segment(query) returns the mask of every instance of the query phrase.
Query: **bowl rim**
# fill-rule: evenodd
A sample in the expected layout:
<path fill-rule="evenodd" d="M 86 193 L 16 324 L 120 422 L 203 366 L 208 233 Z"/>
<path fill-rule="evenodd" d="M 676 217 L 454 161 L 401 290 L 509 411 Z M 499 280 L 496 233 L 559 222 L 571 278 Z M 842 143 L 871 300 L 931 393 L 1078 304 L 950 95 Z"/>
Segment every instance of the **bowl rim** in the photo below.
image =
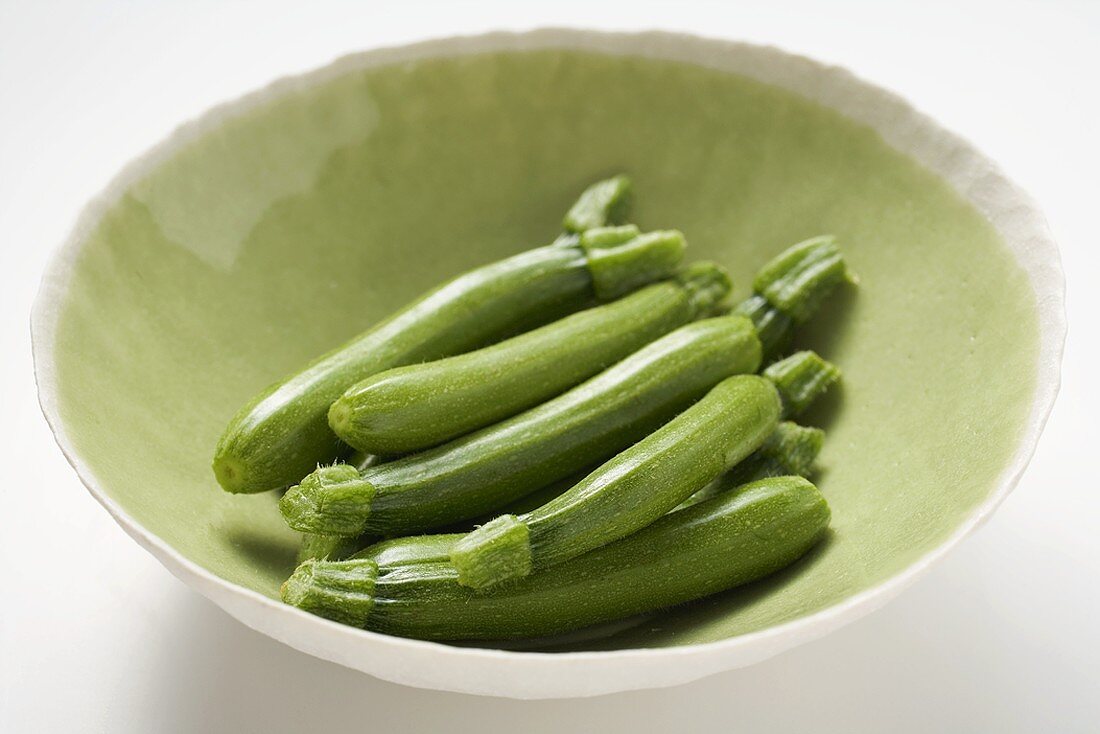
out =
<path fill-rule="evenodd" d="M 943 128 L 895 94 L 842 69 L 770 46 L 663 31 L 620 32 L 556 27 L 440 38 L 352 53 L 307 73 L 284 77 L 231 101 L 214 106 L 130 162 L 84 207 L 66 241 L 51 255 L 30 313 L 33 361 L 41 409 L 62 452 L 90 493 L 130 535 L 172 573 L 250 627 L 302 651 L 397 683 L 441 690 L 520 698 L 562 698 L 674 685 L 756 662 L 824 635 L 882 606 L 928 571 L 990 516 L 1022 478 L 1057 396 L 1066 330 L 1064 277 L 1058 248 L 1036 203 L 970 143 Z M 723 640 L 660 648 L 551 653 L 464 647 L 400 638 L 344 626 L 306 613 L 223 579 L 187 558 L 135 520 L 111 498 L 69 439 L 59 411 L 54 350 L 60 306 L 85 238 L 128 188 L 192 141 L 232 119 L 289 93 L 304 90 L 356 70 L 430 58 L 447 58 L 489 52 L 519 52 L 557 49 L 678 61 L 739 75 L 784 88 L 874 129 L 890 145 L 942 178 L 991 222 L 1028 276 L 1036 295 L 1040 340 L 1034 398 L 1015 451 L 987 498 L 939 545 L 886 580 L 817 612 L 775 626 Z"/>

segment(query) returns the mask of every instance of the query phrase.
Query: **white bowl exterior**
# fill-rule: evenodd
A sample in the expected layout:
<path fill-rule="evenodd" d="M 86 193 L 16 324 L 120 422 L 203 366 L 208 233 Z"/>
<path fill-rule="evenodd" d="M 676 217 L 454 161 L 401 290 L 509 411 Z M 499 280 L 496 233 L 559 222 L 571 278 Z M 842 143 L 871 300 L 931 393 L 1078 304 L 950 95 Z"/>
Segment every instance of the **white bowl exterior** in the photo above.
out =
<path fill-rule="evenodd" d="M 282 79 L 261 90 L 217 107 L 174 132 L 168 139 L 127 166 L 81 214 L 67 242 L 55 254 L 43 278 L 31 317 L 35 370 L 42 410 L 63 452 L 90 492 L 131 536 L 177 576 L 246 625 L 302 651 L 390 681 L 420 687 L 484 695 L 534 699 L 576 697 L 675 685 L 754 663 L 836 629 L 882 606 L 912 583 L 991 515 L 1020 479 L 1034 451 L 1057 394 L 1065 335 L 1064 278 L 1058 249 L 1036 204 L 969 143 L 946 131 L 896 95 L 861 80 L 845 70 L 772 48 L 665 32 L 609 33 L 567 29 L 545 29 L 522 33 L 500 33 L 435 40 L 354 54 L 305 75 Z M 132 184 L 193 139 L 257 105 L 295 89 L 308 88 L 350 71 L 402 61 L 485 52 L 551 48 L 569 49 L 679 61 L 739 74 L 795 92 L 876 130 L 885 141 L 946 180 L 991 222 L 1028 275 L 1037 298 L 1040 341 L 1035 397 L 1018 446 L 991 494 L 946 541 L 892 578 L 822 611 L 775 627 L 716 642 L 675 647 L 602 652 L 540 653 L 467 648 L 392 637 L 332 623 L 228 582 L 187 559 L 160 538 L 147 531 L 108 496 L 95 474 L 76 452 L 60 419 L 53 352 L 59 311 L 77 252 L 103 215 Z"/>

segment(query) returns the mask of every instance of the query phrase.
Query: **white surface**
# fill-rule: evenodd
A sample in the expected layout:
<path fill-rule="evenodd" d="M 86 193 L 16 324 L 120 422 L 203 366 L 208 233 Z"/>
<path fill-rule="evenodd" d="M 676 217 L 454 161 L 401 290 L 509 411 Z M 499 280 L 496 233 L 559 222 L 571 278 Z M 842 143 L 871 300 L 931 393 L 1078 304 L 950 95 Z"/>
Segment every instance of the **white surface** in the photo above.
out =
<path fill-rule="evenodd" d="M 393 724 L 411 732 L 447 722 L 514 724 L 522 706 L 531 730 L 600 727 L 606 730 L 676 722 L 700 729 L 767 723 L 771 730 L 975 729 L 1084 731 L 1100 721 L 1097 618 L 1100 548 L 1093 527 L 1100 504 L 1092 481 L 1086 435 L 1096 406 L 1083 384 L 1091 345 L 1078 339 L 1096 315 L 1093 211 L 1098 197 L 1095 128 L 1098 12 L 1095 6 L 997 4 L 995 16 L 957 4 L 907 9 L 834 3 L 773 9 L 678 3 L 673 13 L 643 3 L 594 9 L 560 2 L 547 11 L 505 6 L 467 18 L 443 5 L 418 11 L 409 4 L 368 12 L 350 4 L 273 5 L 131 4 L 23 9 L 0 5 L 0 271 L 3 283 L 4 383 L 4 507 L 0 730 L 188 730 L 203 726 L 275 730 L 327 723 L 336 729 Z M 244 629 L 176 582 L 120 532 L 83 491 L 53 446 L 34 404 L 26 340 L 26 310 L 47 251 L 64 236 L 79 206 L 124 162 L 205 107 L 287 72 L 310 68 L 346 51 L 430 35 L 550 23 L 621 27 L 661 26 L 767 42 L 845 65 L 872 81 L 894 88 L 943 123 L 973 140 L 1040 200 L 1061 243 L 1068 276 L 1071 330 L 1063 395 L 1028 476 L 991 523 L 926 579 L 883 611 L 839 633 L 756 667 L 676 689 L 576 702 L 526 704 L 421 692 L 392 686 L 300 655 Z M 81 560 L 66 564 L 64 588 L 43 584 L 43 565 L 75 554 Z"/>

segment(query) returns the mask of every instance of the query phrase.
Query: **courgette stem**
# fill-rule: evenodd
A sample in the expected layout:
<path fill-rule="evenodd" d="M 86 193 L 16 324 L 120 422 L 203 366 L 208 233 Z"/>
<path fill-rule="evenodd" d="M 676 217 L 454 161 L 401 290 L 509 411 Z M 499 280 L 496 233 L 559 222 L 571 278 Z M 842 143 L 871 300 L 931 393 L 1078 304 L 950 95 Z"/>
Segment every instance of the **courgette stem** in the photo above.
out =
<path fill-rule="evenodd" d="M 782 421 L 759 449 L 724 475 L 693 495 L 676 509 L 680 509 L 731 491 L 745 484 L 767 478 L 794 475 L 808 477 L 823 443 L 824 433 L 821 429 L 802 426 L 790 421 Z M 376 542 L 349 556 L 375 561 L 381 574 L 410 564 L 449 562 L 452 549 L 457 542 L 467 536 L 466 531 L 416 536 L 405 536 Z M 586 474 L 551 485 L 504 508 L 504 513 L 518 515 L 535 509 L 565 492 L 584 477 Z M 495 517 L 485 517 L 484 522 L 492 521 Z"/>
<path fill-rule="evenodd" d="M 825 432 L 820 428 L 803 426 L 791 421 L 782 421 L 760 448 L 748 459 L 734 467 L 727 475 L 730 487 L 773 476 L 796 475 L 808 477 L 824 443 Z"/>
<path fill-rule="evenodd" d="M 293 529 L 308 533 L 330 536 L 355 537 L 365 533 L 364 519 L 371 513 L 373 499 L 376 493 L 375 485 L 363 477 L 361 473 L 346 464 L 336 464 L 317 468 L 284 494 L 279 503 L 280 511 Z"/>
<path fill-rule="evenodd" d="M 747 483 L 771 477 L 796 475 L 809 478 L 824 441 L 824 431 L 818 428 L 803 426 L 790 421 L 784 421 L 779 424 L 762 446 L 749 457 L 737 465 L 733 469 L 698 491 L 682 503 L 678 509 L 712 498 Z"/>
<path fill-rule="evenodd" d="M 835 380 L 839 370 L 811 352 L 802 352 L 778 363 L 798 365 L 797 369 L 766 370 L 763 377 L 745 375 L 730 377 L 711 390 L 707 396 L 650 435 L 599 467 L 568 491 L 548 503 L 521 516 L 503 515 L 475 530 L 457 543 L 450 557 L 462 585 L 482 589 L 544 569 L 625 536 L 661 517 L 760 448 L 776 428 L 784 405 L 806 406 Z M 788 430 L 776 439 L 792 438 Z"/>
<path fill-rule="evenodd" d="M 741 374 L 719 383 L 701 400 L 644 439 L 609 460 L 564 494 L 520 517 L 504 514 L 458 541 L 450 556 L 461 584 L 481 589 L 552 566 L 625 536 L 655 521 L 746 457 L 763 444 L 778 422 L 781 404 L 776 388 L 762 377 Z"/>
<path fill-rule="evenodd" d="M 353 538 L 338 536 L 329 536 L 303 532 L 297 556 L 297 562 L 301 563 L 308 559 L 319 559 L 342 560 L 370 543 L 370 538 Z M 347 459 L 346 463 L 361 472 L 368 468 L 381 462 L 381 457 L 355 450 Z"/>
<path fill-rule="evenodd" d="M 750 322 L 742 317 L 730 316 L 700 320 L 676 329 L 590 379 L 555 398 L 508 419 L 429 450 L 371 468 L 361 474 L 324 466 L 285 494 L 279 506 L 289 525 L 296 530 L 329 535 L 400 535 L 445 526 L 485 514 L 587 466 L 601 462 L 641 439 L 704 395 L 710 388 L 730 375 L 756 372 L 760 362 L 760 345 Z"/>
<path fill-rule="evenodd" d="M 330 429 L 327 418 L 329 407 L 349 386 L 382 370 L 465 352 L 588 306 L 597 293 L 618 295 L 638 285 L 640 277 L 664 278 L 668 252 L 655 247 L 629 255 L 605 248 L 584 249 L 577 240 L 534 249 L 471 271 L 449 281 L 347 343 L 312 362 L 300 372 L 268 387 L 233 416 L 217 445 L 212 467 L 220 486 L 232 493 L 254 493 L 285 488 L 315 467 L 344 457 L 351 451 Z M 592 187 L 573 208 L 578 214 L 570 219 L 581 231 L 587 224 L 619 217 L 629 202 L 629 180 L 612 179 L 615 183 Z M 637 261 L 642 274 L 630 268 L 631 258 Z"/>
<path fill-rule="evenodd" d="M 782 399 L 784 417 L 797 415 L 807 408 L 840 379 L 840 370 L 834 365 L 810 350 L 804 350 L 791 355 L 768 366 L 761 374 L 775 385 Z"/>
<path fill-rule="evenodd" d="M 594 247 L 586 246 L 584 236 L 579 246 L 585 252 L 588 270 L 591 276 L 596 297 L 602 301 L 610 301 L 645 285 L 671 276 L 679 267 L 686 244 L 682 234 L 674 230 L 646 232 L 619 244 Z"/>
<path fill-rule="evenodd" d="M 753 281 L 753 294 L 735 307 L 733 313 L 749 317 L 756 327 L 766 358 L 780 351 L 789 340 L 794 327 L 808 320 L 818 309 L 822 301 L 842 282 L 855 282 L 855 276 L 850 272 L 833 236 L 827 235 L 812 238 L 796 244 L 780 253 L 759 270 Z"/>
<path fill-rule="evenodd" d="M 370 557 L 338 562 L 306 561 L 283 586 L 282 597 L 287 603 L 331 619 L 385 633 L 424 639 L 507 639 L 554 634 L 687 602 L 761 578 L 794 562 L 817 543 L 827 530 L 830 512 L 825 499 L 813 485 L 801 477 L 781 477 L 762 480 L 670 514 L 634 534 L 526 578 L 478 592 L 458 584 L 457 571 L 447 562 L 428 560 L 405 564 L 391 564 L 384 570 Z M 432 542 L 445 546 L 450 537 Z"/>
<path fill-rule="evenodd" d="M 592 184 L 583 192 L 564 217 L 563 230 L 568 233 L 581 233 L 594 228 L 623 223 L 631 205 L 633 196 L 632 184 L 629 178 L 623 174 Z"/>
<path fill-rule="evenodd" d="M 352 559 L 340 561 L 309 559 L 298 566 L 295 572 L 281 587 L 281 594 L 284 601 L 307 611 L 317 613 L 331 620 L 354 626 L 362 626 L 374 605 L 373 593 L 378 573 L 377 565 L 373 561 L 362 559 Z"/>
<path fill-rule="evenodd" d="M 587 249 L 595 249 L 623 244 L 639 236 L 641 232 L 639 228 L 633 224 L 610 226 L 598 226 L 590 229 L 576 236 L 576 243 Z"/>
<path fill-rule="evenodd" d="M 337 435 L 353 447 L 382 454 L 403 454 L 423 450 L 492 424 L 545 401 L 586 380 L 658 338 L 710 311 L 731 289 L 726 271 L 712 263 L 696 263 L 671 280 L 646 286 L 618 300 L 573 314 L 556 322 L 479 350 L 440 360 L 383 371 L 351 387 L 331 407 L 328 421 Z"/>

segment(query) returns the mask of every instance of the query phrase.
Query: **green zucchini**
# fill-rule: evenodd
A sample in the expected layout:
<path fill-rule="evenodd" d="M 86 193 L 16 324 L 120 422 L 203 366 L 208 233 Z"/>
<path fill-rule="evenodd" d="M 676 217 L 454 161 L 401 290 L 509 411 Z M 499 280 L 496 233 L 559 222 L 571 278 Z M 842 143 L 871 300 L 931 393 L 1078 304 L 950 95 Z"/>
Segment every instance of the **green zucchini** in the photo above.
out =
<path fill-rule="evenodd" d="M 362 474 L 345 465 L 319 468 L 286 493 L 279 506 L 289 525 L 297 530 L 328 535 L 358 536 L 364 533 L 396 535 L 422 531 L 476 517 L 611 456 L 639 440 L 703 396 L 710 388 L 730 375 L 756 372 L 760 361 L 760 348 L 751 323 L 743 317 L 728 316 L 698 321 L 675 330 L 564 394 L 511 418 L 429 450 L 371 468 Z"/>
<path fill-rule="evenodd" d="M 733 469 L 692 496 L 681 508 L 731 491 L 742 485 L 762 479 L 790 475 L 799 475 L 807 477 L 822 446 L 824 433 L 821 429 L 802 426 L 789 421 L 783 421 L 756 452 Z M 454 545 L 466 536 L 466 531 L 417 536 L 404 536 L 374 543 L 349 557 L 371 559 L 378 565 L 380 574 L 411 563 L 448 562 Z M 515 514 L 529 512 L 562 494 L 583 478 L 583 474 L 548 486 L 511 504 L 505 511 Z"/>
<path fill-rule="evenodd" d="M 354 537 L 332 536 L 303 533 L 297 560 L 298 564 L 310 558 L 321 559 L 341 560 L 353 555 L 359 557 L 358 552 L 365 548 L 405 539 L 400 538 L 379 542 L 377 537 L 369 535 Z M 548 485 L 505 505 L 497 511 L 465 522 L 456 524 L 454 537 L 459 538 L 469 531 L 503 513 L 518 514 L 532 510 L 566 491 L 583 478 L 589 472 L 583 471 Z M 444 553 L 441 560 L 445 560 L 448 556 Z"/>
<path fill-rule="evenodd" d="M 552 566 L 626 536 L 656 520 L 759 448 L 777 426 L 782 403 L 773 384 L 758 375 L 738 375 L 720 382 L 702 399 L 650 435 L 608 461 L 564 494 L 522 516 L 504 514 L 470 533 L 456 544 L 450 556 L 461 584 L 481 589 Z"/>
<path fill-rule="evenodd" d="M 668 332 L 707 313 L 729 293 L 730 281 L 724 270 L 713 263 L 696 263 L 671 281 L 649 285 L 619 300 L 582 311 L 540 328 L 475 351 L 427 363 L 404 366 L 381 372 L 351 387 L 330 407 L 329 424 L 340 438 L 357 449 L 380 454 L 403 454 L 422 450 L 499 421 L 538 404 L 591 377 Z"/>
<path fill-rule="evenodd" d="M 549 246 L 528 251 L 458 276 L 346 344 L 315 361 L 303 371 L 270 387 L 234 416 L 218 443 L 212 468 L 224 490 L 237 493 L 252 493 L 285 487 L 320 463 L 327 463 L 350 451 L 331 431 L 327 418 L 330 405 L 350 386 L 371 375 L 392 367 L 448 356 L 482 346 L 533 324 L 543 323 L 591 304 L 592 298 L 613 299 L 645 283 L 670 276 L 682 256 L 682 240 L 655 239 L 635 241 L 611 247 Z"/>
<path fill-rule="evenodd" d="M 836 368 L 809 351 L 779 362 L 773 368 L 792 362 L 802 369 L 770 369 L 764 374 L 773 380 L 747 375 L 730 377 L 711 390 L 707 396 L 649 436 L 605 463 L 568 491 L 540 507 L 522 515 L 504 514 L 468 534 L 456 545 L 451 557 L 461 583 L 474 588 L 483 588 L 547 568 L 629 534 L 659 518 L 763 446 L 776 429 L 782 408 L 796 403 L 801 409 L 826 389 L 837 374 Z M 789 454 L 792 445 L 769 446 L 769 453 Z M 784 429 L 776 442 L 789 438 L 791 431 Z M 826 376 L 813 380 L 814 371 Z"/>
<path fill-rule="evenodd" d="M 800 477 L 768 478 L 667 515 L 634 534 L 526 578 L 478 592 L 458 584 L 456 569 L 438 558 L 451 538 L 438 535 L 424 554 L 414 554 L 415 543 L 398 544 L 400 554 L 380 563 L 368 557 L 342 561 L 306 561 L 282 587 L 282 600 L 299 608 L 346 624 L 400 636 L 435 640 L 502 639 L 547 636 L 688 602 L 753 581 L 790 565 L 815 545 L 826 533 L 830 514 L 826 500 L 810 482 Z"/>

